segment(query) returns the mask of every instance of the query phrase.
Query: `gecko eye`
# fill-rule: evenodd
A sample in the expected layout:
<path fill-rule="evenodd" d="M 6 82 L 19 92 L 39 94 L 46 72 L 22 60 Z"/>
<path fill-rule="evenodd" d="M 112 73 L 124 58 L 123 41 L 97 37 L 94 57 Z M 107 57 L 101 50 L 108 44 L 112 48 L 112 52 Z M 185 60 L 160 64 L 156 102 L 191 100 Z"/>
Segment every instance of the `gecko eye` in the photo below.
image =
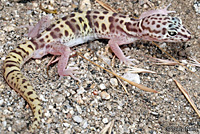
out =
<path fill-rule="evenodd" d="M 168 33 L 170 36 L 174 36 L 178 33 L 177 32 L 173 30 L 174 31 L 168 31 Z"/>

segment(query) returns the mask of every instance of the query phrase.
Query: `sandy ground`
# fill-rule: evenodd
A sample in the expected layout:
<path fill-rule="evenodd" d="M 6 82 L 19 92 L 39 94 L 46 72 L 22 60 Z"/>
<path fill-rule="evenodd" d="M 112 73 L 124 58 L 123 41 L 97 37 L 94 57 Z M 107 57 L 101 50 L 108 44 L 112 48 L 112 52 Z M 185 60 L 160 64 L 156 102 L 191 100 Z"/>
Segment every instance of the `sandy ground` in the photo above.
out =
<path fill-rule="evenodd" d="M 135 42 L 137 43 L 122 46 L 122 49 L 125 54 L 140 61 L 137 67 L 151 70 L 156 72 L 155 74 L 141 73 L 139 75 L 141 84 L 154 89 L 160 92 L 160 94 L 148 93 L 125 83 L 129 96 L 125 93 L 121 85 L 114 76 L 100 69 L 78 56 L 70 58 L 69 66 L 76 66 L 83 74 L 75 75 L 81 80 L 82 85 L 70 77 L 65 77 L 59 81 L 57 71 L 57 64 L 52 65 L 49 70 L 49 78 L 46 73 L 46 66 L 51 57 L 50 55 L 46 56 L 40 60 L 31 60 L 23 66 L 23 73 L 31 81 L 42 101 L 42 105 L 44 109 L 44 116 L 40 128 L 36 133 L 49 133 L 53 134 L 58 133 L 99 133 L 109 122 L 114 121 L 112 132 L 117 134 L 128 133 L 148 134 L 171 133 L 187 133 L 196 134 L 200 133 L 200 122 L 199 118 L 183 95 L 174 83 L 173 79 L 179 81 L 182 85 L 188 91 L 198 108 L 200 108 L 200 67 L 187 66 L 195 73 L 189 72 L 179 65 L 171 66 L 159 66 L 150 61 L 150 57 L 155 57 L 163 59 L 170 59 L 167 55 L 163 53 L 155 46 L 149 42 L 141 41 Z M 35 1 L 24 3 L 19 3 L 15 0 L 9 2 L 6 0 L 1 0 L 0 7 L 0 64 L 1 68 L 0 75 L 3 76 L 3 72 L 2 65 L 6 55 L 19 44 L 28 39 L 25 35 L 28 30 L 18 27 L 27 24 L 31 22 L 35 23 L 46 13 L 39 9 L 39 3 Z M 31 123 L 31 111 L 24 99 L 8 86 L 3 77 L 0 77 L 0 134 L 28 133 L 28 127 Z M 194 0 L 177 0 L 172 2 L 172 6 L 168 9 L 177 11 L 171 16 L 177 16 L 181 18 L 184 25 L 191 31 L 192 39 L 185 43 L 159 43 L 162 47 L 176 59 L 189 61 L 190 56 L 200 61 L 200 14 L 197 14 L 193 6 Z M 103 1 L 115 8 L 121 13 L 138 16 L 144 11 L 168 5 L 171 1 L 159 0 L 161 1 L 152 0 L 153 7 L 150 7 L 146 4 L 142 4 L 135 0 L 115 0 L 111 1 Z M 75 48 L 73 48 L 83 53 L 86 57 L 107 68 L 106 64 L 100 60 L 98 55 L 103 55 L 109 63 L 113 55 L 105 53 L 106 40 L 89 42 Z M 58 14 L 54 16 L 55 20 L 75 10 L 78 3 L 78 1 L 65 0 L 67 1 L 61 1 L 53 2 L 53 8 L 57 10 Z M 115 65 L 113 69 L 122 76 L 125 69 L 130 68 L 122 64 L 119 64 L 119 60 L 115 58 Z M 92 9 L 99 9 L 104 10 L 99 4 L 92 2 Z M 109 98 L 103 99 L 101 95 L 101 91 L 105 91 Z M 42 4 L 46 7 L 50 4 L 46 1 Z"/>

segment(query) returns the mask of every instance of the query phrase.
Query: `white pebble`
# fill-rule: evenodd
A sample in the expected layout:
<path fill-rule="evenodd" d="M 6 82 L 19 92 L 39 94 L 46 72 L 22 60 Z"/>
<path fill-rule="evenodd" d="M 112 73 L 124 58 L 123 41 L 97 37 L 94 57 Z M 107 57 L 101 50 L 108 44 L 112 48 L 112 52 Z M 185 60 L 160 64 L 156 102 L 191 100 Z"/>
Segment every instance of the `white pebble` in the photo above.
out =
<path fill-rule="evenodd" d="M 124 74 L 123 77 L 131 81 L 135 82 L 139 84 L 140 82 L 140 78 L 138 74 L 135 74 L 133 73 L 128 72 Z"/>
<path fill-rule="evenodd" d="M 3 103 L 3 99 L 1 100 L 0 101 L 0 105 L 4 104 Z"/>
<path fill-rule="evenodd" d="M 106 88 L 105 84 L 100 84 L 99 87 L 101 90 L 107 89 Z"/>
<path fill-rule="evenodd" d="M 103 120 L 102 120 L 104 124 L 108 123 L 108 118 L 103 118 Z"/>
<path fill-rule="evenodd" d="M 63 126 L 68 127 L 66 128 L 70 127 L 70 124 L 69 123 L 63 123 Z"/>
<path fill-rule="evenodd" d="M 15 28 L 12 26 L 7 26 L 3 28 L 3 30 L 9 32 L 14 30 Z"/>
<path fill-rule="evenodd" d="M 73 116 L 73 120 L 78 123 L 82 122 L 83 121 L 82 117 L 78 116 Z"/>
<path fill-rule="evenodd" d="M 76 105 L 76 108 L 79 114 L 82 114 L 82 110 L 80 106 L 78 105 Z"/>
<path fill-rule="evenodd" d="M 84 120 L 83 122 L 83 126 L 81 127 L 86 128 L 88 127 L 88 125 L 87 120 Z"/>
<path fill-rule="evenodd" d="M 4 121 L 2 123 L 4 128 L 5 126 L 6 128 L 7 123 L 8 122 Z"/>
<path fill-rule="evenodd" d="M 110 81 L 111 85 L 115 87 L 119 86 L 118 85 L 118 80 L 115 78 L 111 78 Z"/>
<path fill-rule="evenodd" d="M 83 87 L 81 87 L 77 90 L 77 94 L 83 94 L 85 91 Z"/>
<path fill-rule="evenodd" d="M 152 112 L 150 113 L 156 116 L 159 114 L 156 112 Z"/>
<path fill-rule="evenodd" d="M 49 111 L 48 111 L 44 114 L 46 117 L 50 117 L 51 115 Z"/>

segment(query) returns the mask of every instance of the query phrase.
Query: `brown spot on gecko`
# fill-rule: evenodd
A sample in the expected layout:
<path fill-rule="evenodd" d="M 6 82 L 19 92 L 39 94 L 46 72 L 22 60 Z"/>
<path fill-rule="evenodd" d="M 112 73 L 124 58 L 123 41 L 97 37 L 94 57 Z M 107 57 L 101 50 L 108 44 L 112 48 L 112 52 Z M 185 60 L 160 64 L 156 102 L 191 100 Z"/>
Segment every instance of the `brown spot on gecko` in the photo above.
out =
<path fill-rule="evenodd" d="M 59 33 L 59 38 L 60 38 L 64 35 L 62 33 Z"/>
<path fill-rule="evenodd" d="M 27 94 L 28 96 L 34 93 L 32 92 L 34 91 L 31 91 L 27 92 Z"/>
<path fill-rule="evenodd" d="M 114 28 L 114 25 L 111 23 L 109 27 L 109 28 L 111 32 Z"/>
<path fill-rule="evenodd" d="M 81 17 L 78 18 L 80 23 L 84 22 L 83 18 Z"/>
<path fill-rule="evenodd" d="M 43 35 L 39 34 L 35 37 L 38 38 L 39 38 Z"/>
<path fill-rule="evenodd" d="M 124 30 L 124 29 L 117 25 L 116 28 L 118 30 L 123 33 L 125 33 L 129 36 L 133 36 L 125 31 Z"/>
<path fill-rule="evenodd" d="M 185 30 L 183 29 L 180 30 L 185 33 Z"/>
<path fill-rule="evenodd" d="M 69 17 L 75 17 L 75 13 L 72 13 L 72 15 L 71 13 Z"/>
<path fill-rule="evenodd" d="M 162 25 L 166 25 L 167 23 L 168 22 L 163 22 Z"/>
<path fill-rule="evenodd" d="M 65 26 L 62 24 L 59 26 L 63 28 Z"/>
<path fill-rule="evenodd" d="M 67 19 L 67 16 L 66 16 L 61 19 L 64 21 Z"/>
<path fill-rule="evenodd" d="M 125 21 L 122 20 L 120 20 L 120 24 L 121 24 Z"/>
<path fill-rule="evenodd" d="M 94 11 L 95 14 L 100 14 L 100 12 L 98 11 Z"/>
<path fill-rule="evenodd" d="M 166 20 L 170 18 L 169 17 L 166 17 L 162 20 Z"/>
<path fill-rule="evenodd" d="M 22 57 L 20 58 L 24 58 L 21 56 L 23 56 L 21 52 L 16 51 L 16 49 L 15 49 L 11 51 L 11 53 L 15 53 L 20 56 Z"/>
<path fill-rule="evenodd" d="M 50 34 L 52 37 L 52 38 L 56 39 L 54 38 L 58 38 L 57 37 L 54 31 L 51 31 Z"/>
<path fill-rule="evenodd" d="M 128 31 L 138 32 L 137 31 L 137 29 L 133 27 L 131 23 L 130 22 L 126 22 L 125 24 Z"/>
<path fill-rule="evenodd" d="M 46 30 L 47 31 L 51 31 L 52 28 L 55 27 L 55 24 L 53 24 L 49 26 Z"/>
<path fill-rule="evenodd" d="M 88 21 L 89 26 L 92 27 L 93 27 L 93 22 L 91 20 L 91 16 L 90 15 L 86 15 L 86 17 Z"/>
<path fill-rule="evenodd" d="M 160 25 L 158 24 L 157 23 L 156 28 L 160 28 Z"/>
<path fill-rule="evenodd" d="M 17 65 L 13 64 L 6 64 L 5 68 L 6 67 L 15 67 Z"/>
<path fill-rule="evenodd" d="M 72 24 L 68 21 L 66 21 L 65 24 L 69 26 L 69 28 L 73 31 L 71 32 L 75 33 L 75 30 Z"/>
<path fill-rule="evenodd" d="M 126 17 L 125 15 L 119 15 L 119 17 L 123 18 L 127 18 Z"/>
<path fill-rule="evenodd" d="M 102 24 L 102 30 L 103 32 L 106 31 L 106 26 L 103 22 Z"/>
<path fill-rule="evenodd" d="M 65 30 L 65 36 L 67 37 L 69 34 L 67 30 Z"/>
<path fill-rule="evenodd" d="M 89 15 L 91 12 L 90 10 L 85 13 Z"/>
<path fill-rule="evenodd" d="M 162 34 L 165 35 L 167 30 L 168 29 L 164 28 L 162 30 Z"/>
<path fill-rule="evenodd" d="M 97 15 L 93 15 L 93 19 L 96 19 L 97 17 Z"/>
<path fill-rule="evenodd" d="M 104 19 L 104 16 L 99 16 L 99 19 L 102 20 Z"/>
<path fill-rule="evenodd" d="M 76 21 L 73 17 L 71 20 L 72 22 L 76 22 Z"/>
<path fill-rule="evenodd" d="M 86 30 L 87 26 L 84 22 L 83 30 L 84 29 L 85 32 Z"/>
<path fill-rule="evenodd" d="M 41 43 L 45 41 L 44 40 L 43 38 L 39 40 Z"/>
<path fill-rule="evenodd" d="M 22 84 L 24 84 L 27 80 L 26 79 L 22 79 Z"/>
<path fill-rule="evenodd" d="M 61 23 L 59 22 L 61 21 L 57 21 L 57 24 Z"/>
<path fill-rule="evenodd" d="M 29 98 L 32 103 L 34 100 L 35 99 Z M 36 119 L 37 121 L 37 118 Z"/>
<path fill-rule="evenodd" d="M 60 30 L 58 27 L 54 29 L 55 32 L 59 32 Z"/>
<path fill-rule="evenodd" d="M 79 10 L 78 13 L 83 13 L 83 11 Z"/>
<path fill-rule="evenodd" d="M 93 24 L 98 28 L 99 28 L 99 24 L 100 23 L 96 22 Z"/>
<path fill-rule="evenodd" d="M 109 22 L 112 22 L 114 19 L 115 18 L 111 16 L 108 18 Z"/>
<path fill-rule="evenodd" d="M 155 25 L 155 21 L 152 21 L 152 25 Z"/>
<path fill-rule="evenodd" d="M 17 72 L 15 71 L 19 72 L 19 70 L 14 69 L 12 70 L 8 73 L 7 74 L 5 77 L 7 79 L 8 76 L 14 72 Z"/>
<path fill-rule="evenodd" d="M 27 47 L 33 50 L 35 49 L 31 46 L 33 45 L 28 45 Z"/>
<path fill-rule="evenodd" d="M 7 60 L 5 60 L 5 63 L 8 64 L 9 63 L 20 64 L 19 61 Z"/>
<path fill-rule="evenodd" d="M 116 16 L 117 14 L 118 13 L 113 13 L 112 16 Z"/>
<path fill-rule="evenodd" d="M 103 11 L 103 14 L 108 14 L 110 12 L 106 11 Z"/>
<path fill-rule="evenodd" d="M 76 26 L 76 27 L 80 32 L 80 27 L 77 23 Z"/>
<path fill-rule="evenodd" d="M 119 21 L 118 17 L 116 20 L 115 18 L 115 22 L 118 22 Z"/>

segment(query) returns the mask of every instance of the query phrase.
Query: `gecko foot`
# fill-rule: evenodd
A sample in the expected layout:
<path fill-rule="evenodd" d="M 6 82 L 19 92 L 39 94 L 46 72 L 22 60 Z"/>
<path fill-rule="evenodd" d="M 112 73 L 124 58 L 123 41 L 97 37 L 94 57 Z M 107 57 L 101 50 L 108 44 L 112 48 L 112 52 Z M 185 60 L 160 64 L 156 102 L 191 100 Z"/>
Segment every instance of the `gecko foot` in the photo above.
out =
<path fill-rule="evenodd" d="M 81 84 L 81 80 L 73 75 L 76 74 L 82 74 L 82 72 L 76 71 L 74 70 L 78 70 L 78 67 L 67 67 L 69 68 L 65 69 L 61 72 L 59 72 L 60 78 L 60 79 L 64 76 L 70 76 L 74 79 L 80 82 Z"/>
<path fill-rule="evenodd" d="M 139 63 L 139 61 L 135 59 L 130 59 L 130 56 L 126 57 L 120 58 L 120 63 L 124 63 L 128 65 L 135 65 L 133 62 Z"/>

